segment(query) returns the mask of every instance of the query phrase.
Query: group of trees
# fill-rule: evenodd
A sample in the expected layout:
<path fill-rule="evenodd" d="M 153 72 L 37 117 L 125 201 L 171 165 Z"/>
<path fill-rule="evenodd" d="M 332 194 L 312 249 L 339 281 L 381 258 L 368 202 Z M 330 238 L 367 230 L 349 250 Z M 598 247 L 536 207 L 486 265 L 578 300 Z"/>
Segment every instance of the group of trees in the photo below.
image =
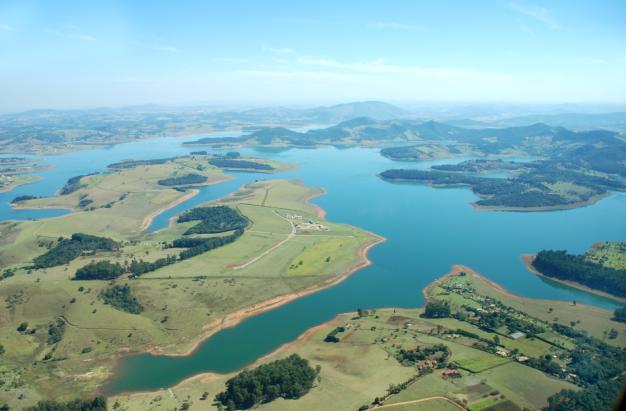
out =
<path fill-rule="evenodd" d="M 332 343 L 336 343 L 340 342 L 340 340 L 337 336 L 337 334 L 345 331 L 345 327 L 341 326 L 334 328 L 326 337 L 325 336 L 324 342 Z"/>
<path fill-rule="evenodd" d="M 292 354 L 291 356 L 262 365 L 252 370 L 246 370 L 226 382 L 227 390 L 216 395 L 215 399 L 229 410 L 249 409 L 258 404 L 270 402 L 281 397 L 287 399 L 296 399 L 304 395 L 311 389 L 319 371 L 312 368 L 307 361 L 296 354 Z"/>
<path fill-rule="evenodd" d="M 178 223 L 182 223 L 186 222 L 199 220 L 199 223 L 190 228 L 184 233 L 185 235 L 194 234 L 209 234 L 220 233 L 237 229 L 242 229 L 246 227 L 248 222 L 238 211 L 230 207 L 224 206 L 215 206 L 211 207 L 197 207 L 182 214 L 178 219 Z"/>
<path fill-rule="evenodd" d="M 47 341 L 49 345 L 53 345 L 61 341 L 64 334 L 66 325 L 64 321 L 59 318 L 54 322 L 50 323 L 48 327 L 48 337 Z"/>
<path fill-rule="evenodd" d="M 184 175 L 162 179 L 158 181 L 158 185 L 169 186 L 188 185 L 205 183 L 207 181 L 207 177 L 199 174 L 193 173 L 189 173 Z"/>
<path fill-rule="evenodd" d="M 111 280 L 116 278 L 123 274 L 125 271 L 124 267 L 118 263 L 113 263 L 108 260 L 102 260 L 100 261 L 93 261 L 77 270 L 74 277 L 75 280 Z"/>
<path fill-rule="evenodd" d="M 548 398 L 548 406 L 543 409 L 546 411 L 569 411 L 573 410 L 582 411 L 592 411 L 618 409 L 615 402 L 619 395 L 624 382 L 624 376 L 620 376 L 614 381 L 611 380 L 601 381 L 599 383 L 584 390 L 577 391 L 566 389 Z"/>
<path fill-rule="evenodd" d="M 123 311 L 133 314 L 138 314 L 142 312 L 144 308 L 138 300 L 132 293 L 130 287 L 126 284 L 122 285 L 113 285 L 100 292 L 100 297 L 106 305 L 108 304 L 117 309 Z"/>
<path fill-rule="evenodd" d="M 59 191 L 59 195 L 66 195 L 74 192 L 84 187 L 84 186 L 81 182 L 82 178 L 93 175 L 98 174 L 99 173 L 92 173 L 71 177 Z"/>
<path fill-rule="evenodd" d="M 11 204 L 15 204 L 24 201 L 31 200 L 39 198 L 39 197 L 31 195 L 22 195 L 14 198 L 11 202 Z"/>
<path fill-rule="evenodd" d="M 107 401 L 105 397 L 101 396 L 98 396 L 91 399 L 76 399 L 65 403 L 49 400 L 40 401 L 34 406 L 25 408 L 26 411 L 107 411 Z"/>
<path fill-rule="evenodd" d="M 430 301 L 425 305 L 425 310 L 423 316 L 426 318 L 444 318 L 450 316 L 450 307 L 448 302 L 444 301 Z"/>
<path fill-rule="evenodd" d="M 411 350 L 400 349 L 396 356 L 397 360 L 402 364 L 407 366 L 416 364 L 419 361 L 423 361 L 429 359 L 437 360 L 439 367 L 444 367 L 451 353 L 449 348 L 443 344 L 434 344 L 436 345 L 423 347 L 417 346 L 415 349 Z"/>
<path fill-rule="evenodd" d="M 229 235 L 220 237 L 210 237 L 206 238 L 196 246 L 188 248 L 180 253 L 179 256 L 180 260 L 184 260 L 220 247 L 233 242 L 243 234 L 243 229 L 239 228 Z"/>
<path fill-rule="evenodd" d="M 613 320 L 620 322 L 626 323 L 626 307 L 621 307 L 616 309 L 615 308 Z"/>
<path fill-rule="evenodd" d="M 178 257 L 172 256 L 161 258 L 153 262 L 148 262 L 141 260 L 133 260 L 128 267 L 128 271 L 134 276 L 138 276 L 150 271 L 154 271 L 167 265 L 174 264 L 175 262 L 185 260 L 233 242 L 243 234 L 243 229 L 237 229 L 230 235 L 218 237 L 196 238 L 182 238 L 174 240 L 171 245 L 172 248 L 187 248 L 179 253 Z"/>
<path fill-rule="evenodd" d="M 208 162 L 215 167 L 226 168 L 247 169 L 267 171 L 270 171 L 274 169 L 271 165 L 252 161 L 245 160 L 241 160 L 229 158 L 211 158 Z"/>
<path fill-rule="evenodd" d="M 65 238 L 60 238 L 56 245 L 45 253 L 37 257 L 33 260 L 35 268 L 46 268 L 66 264 L 86 252 L 105 251 L 112 251 L 119 248 L 119 244 L 113 240 L 108 238 L 95 236 L 81 233 L 75 233 L 69 239 Z"/>
<path fill-rule="evenodd" d="M 154 165 L 163 164 L 172 161 L 178 158 L 176 157 L 170 157 L 168 158 L 164 158 L 148 160 L 126 160 L 115 163 L 110 164 L 106 167 L 116 169 L 124 169 L 147 165 Z"/>
<path fill-rule="evenodd" d="M 134 259 L 129 263 L 124 264 L 124 265 L 107 260 L 93 261 L 77 270 L 74 277 L 75 280 L 111 280 L 116 278 L 125 273 L 130 273 L 134 277 L 147 273 L 183 260 L 188 259 L 233 242 L 237 240 L 244 232 L 243 228 L 238 228 L 228 235 L 216 237 L 196 238 L 185 237 L 174 240 L 170 245 L 171 248 L 186 248 L 176 256 L 172 255 L 158 259 L 154 261 L 148 261 Z M 248 222 L 241 217 L 246 224 Z"/>
<path fill-rule="evenodd" d="M 498 160 L 477 159 L 475 160 L 468 160 L 455 164 L 432 165 L 431 169 L 440 171 L 453 172 L 457 172 L 476 173 L 509 170 L 516 170 L 524 167 L 524 164 L 512 161 Z"/>
<path fill-rule="evenodd" d="M 156 260 L 151 262 L 142 260 L 133 259 L 129 265 L 128 264 L 127 271 L 129 272 L 134 276 L 139 276 L 147 272 L 151 272 L 168 265 L 174 264 L 177 260 L 177 256 L 167 256 Z"/>
<path fill-rule="evenodd" d="M 532 264 L 538 271 L 547 276 L 562 280 L 573 281 L 577 283 L 621 297 L 626 297 L 626 269 L 617 269 L 605 266 L 588 260 L 583 255 L 572 255 L 563 250 L 542 250 L 537 255 Z"/>

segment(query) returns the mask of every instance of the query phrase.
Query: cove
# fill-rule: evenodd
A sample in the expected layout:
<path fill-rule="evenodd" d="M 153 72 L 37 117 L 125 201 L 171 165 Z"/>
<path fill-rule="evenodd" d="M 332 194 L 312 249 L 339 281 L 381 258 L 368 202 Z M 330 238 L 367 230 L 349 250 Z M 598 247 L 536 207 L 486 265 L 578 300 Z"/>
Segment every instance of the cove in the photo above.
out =
<path fill-rule="evenodd" d="M 521 254 L 536 252 L 544 248 L 561 249 L 581 253 L 597 241 L 626 241 L 626 194 L 616 193 L 592 206 L 562 211 L 528 213 L 475 211 L 469 204 L 477 198 L 467 189 L 437 189 L 421 185 L 388 183 L 378 178 L 377 174 L 389 168 L 398 167 L 398 163 L 382 157 L 376 149 L 353 148 L 349 149 L 324 148 L 319 149 L 295 149 L 273 152 L 267 151 L 241 150 L 245 153 L 298 164 L 299 169 L 275 175 L 235 173 L 235 179 L 223 184 L 204 188 L 199 195 L 155 219 L 151 231 L 164 227 L 170 217 L 200 202 L 217 198 L 257 178 L 293 178 L 302 180 L 306 185 L 325 187 L 327 194 L 313 201 L 328 212 L 328 220 L 355 225 L 386 237 L 387 241 L 373 248 L 369 255 L 372 265 L 354 274 L 342 283 L 245 320 L 236 326 L 220 331 L 204 342 L 190 356 L 132 355 L 120 359 L 115 374 L 102 389 L 109 394 L 167 387 L 201 372 L 229 372 L 237 370 L 290 341 L 309 328 L 331 319 L 338 313 L 354 311 L 358 308 L 401 307 L 416 307 L 423 304 L 422 288 L 447 272 L 454 263 L 467 265 L 516 294 L 534 298 L 570 300 L 612 309 L 616 306 L 612 301 L 568 287 L 557 287 L 528 272 L 520 259 Z M 426 168 L 438 162 L 402 163 L 402 167 Z"/>

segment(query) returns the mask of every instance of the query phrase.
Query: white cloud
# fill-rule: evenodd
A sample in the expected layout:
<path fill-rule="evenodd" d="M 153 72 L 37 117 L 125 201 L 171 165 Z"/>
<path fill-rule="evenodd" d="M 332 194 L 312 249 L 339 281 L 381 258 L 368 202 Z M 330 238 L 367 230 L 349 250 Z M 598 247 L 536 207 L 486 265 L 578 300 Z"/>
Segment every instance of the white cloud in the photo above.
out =
<path fill-rule="evenodd" d="M 557 29 L 561 27 L 559 22 L 553 17 L 548 9 L 544 7 L 533 5 L 523 5 L 519 3 L 515 2 L 510 2 L 509 7 L 513 10 L 524 15 L 532 18 L 544 24 L 553 29 Z"/>
<path fill-rule="evenodd" d="M 284 47 L 280 48 L 272 47 L 263 45 L 262 48 L 263 51 L 268 52 L 279 54 L 288 55 L 293 55 L 297 52 L 293 49 Z"/>
<path fill-rule="evenodd" d="M 5 31 L 12 31 L 12 27 L 6 24 L 0 24 L 0 30 Z"/>

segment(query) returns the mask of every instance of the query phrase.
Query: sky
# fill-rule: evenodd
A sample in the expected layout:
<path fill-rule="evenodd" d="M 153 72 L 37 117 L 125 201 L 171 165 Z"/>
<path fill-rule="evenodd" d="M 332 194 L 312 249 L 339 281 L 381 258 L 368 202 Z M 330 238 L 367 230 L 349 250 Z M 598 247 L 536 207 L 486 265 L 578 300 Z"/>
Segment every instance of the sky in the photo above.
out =
<path fill-rule="evenodd" d="M 308 105 L 359 100 L 410 101 L 520 102 L 543 103 L 584 102 L 626 103 L 626 0 L 562 1 L 515 0 L 449 1 L 271 1 L 56 1 L 0 0 L 0 109 L 68 108 L 146 104 L 294 104 Z"/>

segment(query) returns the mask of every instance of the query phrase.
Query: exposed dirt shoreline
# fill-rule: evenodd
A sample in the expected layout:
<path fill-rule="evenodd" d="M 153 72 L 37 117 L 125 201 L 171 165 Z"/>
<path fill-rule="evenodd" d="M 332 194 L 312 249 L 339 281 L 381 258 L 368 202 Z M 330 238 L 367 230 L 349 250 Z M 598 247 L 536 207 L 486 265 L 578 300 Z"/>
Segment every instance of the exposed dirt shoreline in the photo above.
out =
<path fill-rule="evenodd" d="M 476 203 L 470 203 L 476 211 L 490 211 L 513 212 L 537 212 L 556 211 L 560 211 L 584 207 L 590 206 L 611 195 L 612 193 L 608 192 L 603 194 L 592 196 L 590 199 L 565 205 L 553 206 L 527 207 L 513 207 L 491 206 L 483 206 Z"/>
<path fill-rule="evenodd" d="M 203 332 L 187 350 L 177 353 L 171 353 L 157 347 L 153 347 L 141 352 L 146 352 L 153 355 L 182 356 L 188 356 L 198 349 L 202 343 L 215 334 L 224 329 L 232 327 L 251 317 L 273 309 L 310 294 L 335 286 L 357 271 L 371 265 L 371 261 L 368 257 L 368 252 L 375 246 L 385 241 L 385 238 L 369 231 L 360 229 L 371 236 L 373 240 L 361 245 L 357 251 L 358 261 L 339 275 L 326 280 L 321 283 L 289 294 L 278 296 L 262 302 L 241 309 L 214 320 L 203 326 Z M 327 193 L 323 189 L 304 198 L 306 202 L 315 208 L 320 219 L 325 217 L 325 211 L 320 207 L 309 202 L 310 199 Z M 220 375 L 213 373 L 201 373 L 189 377 L 175 385 L 176 386 L 191 379 L 208 378 L 212 375 Z M 108 379 L 115 374 L 115 370 L 123 356 L 135 354 L 140 352 L 126 352 L 118 354 L 115 364 Z M 254 363 L 274 354 L 278 350 L 283 350 L 295 342 L 290 342 L 283 345 L 276 350 L 258 359 Z M 312 330 L 325 326 L 322 324 L 306 331 L 303 335 L 312 335 Z M 120 393 L 115 395 L 129 395 L 153 391 L 138 391 L 130 393 Z"/>
<path fill-rule="evenodd" d="M 0 189 L 0 194 L 11 192 L 13 190 L 18 187 L 32 183 L 33 183 L 42 179 L 44 177 L 38 176 L 28 176 L 32 177 L 27 180 L 19 182 L 14 182 L 5 186 L 4 187 Z"/>
<path fill-rule="evenodd" d="M 148 350 L 147 352 L 154 355 L 181 356 L 187 356 L 193 353 L 204 341 L 223 329 L 230 328 L 238 324 L 246 319 L 281 306 L 294 300 L 336 285 L 348 278 L 353 273 L 372 264 L 367 256 L 368 250 L 387 239 L 366 231 L 370 235 L 374 236 L 375 240 L 360 247 L 357 251 L 359 261 L 340 275 L 327 280 L 321 283 L 292 293 L 279 296 L 270 299 L 241 309 L 214 320 L 203 326 L 204 334 L 198 338 L 197 342 L 184 352 L 171 354 L 164 351 L 156 347 Z"/>
<path fill-rule="evenodd" d="M 320 329 L 339 325 L 348 313 L 338 313 L 335 317 L 328 321 L 308 329 L 298 336 L 295 340 L 285 343 L 273 351 L 259 358 L 238 370 L 230 373 L 200 373 L 189 377 L 179 382 L 170 388 L 172 389 L 195 380 L 205 380 L 209 381 L 224 377 L 228 378 L 236 375 L 242 370 L 259 365 L 264 361 L 276 356 L 285 351 L 305 343 L 317 333 Z M 449 277 L 458 275 L 462 272 L 486 284 L 501 293 L 508 298 L 512 298 L 521 301 L 531 303 L 534 301 L 549 301 L 551 300 L 532 299 L 513 294 L 498 284 L 490 280 L 467 266 L 455 264 L 448 273 L 434 280 L 421 290 L 427 301 L 428 299 L 429 291 Z M 142 391 L 128 392 L 116 394 L 116 396 L 123 396 L 130 397 L 163 391 L 162 390 Z M 603 311 L 607 311 L 599 308 L 582 304 L 578 304 L 589 309 Z M 367 250 L 380 242 L 385 241 L 381 236 L 378 241 L 367 246 Z M 378 311 L 391 311 L 395 308 L 379 308 Z M 244 319 L 240 318 L 238 322 Z M 326 286 L 334 285 L 333 283 Z"/>
<path fill-rule="evenodd" d="M 529 254 L 524 254 L 521 258 L 524 263 L 527 270 L 538 276 L 567 286 L 573 288 L 596 295 L 607 298 L 611 299 L 617 302 L 626 304 L 626 298 L 622 298 L 608 293 L 603 291 L 594 289 L 572 281 L 564 280 L 547 276 L 542 273 L 535 268 L 532 264 L 535 258 L 535 255 Z"/>
<path fill-rule="evenodd" d="M 172 208 L 173 208 L 197 195 L 200 191 L 196 188 L 192 188 L 189 192 L 175 200 L 164 206 L 154 211 L 148 215 L 144 218 L 140 227 L 140 231 L 144 231 L 149 228 L 155 218 L 162 213 Z M 195 186 L 206 186 L 215 185 L 235 178 L 231 176 L 226 176 L 228 177 L 223 178 L 203 184 L 197 185 Z"/>

